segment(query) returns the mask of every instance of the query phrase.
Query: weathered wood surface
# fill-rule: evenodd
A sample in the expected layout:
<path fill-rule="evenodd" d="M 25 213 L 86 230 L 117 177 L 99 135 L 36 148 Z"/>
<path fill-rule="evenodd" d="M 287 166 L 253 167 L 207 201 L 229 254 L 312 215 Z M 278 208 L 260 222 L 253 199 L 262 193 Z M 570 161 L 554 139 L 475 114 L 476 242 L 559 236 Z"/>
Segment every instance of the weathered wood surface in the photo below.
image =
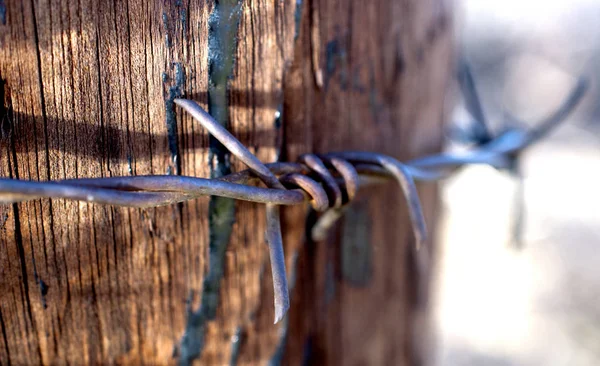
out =
<path fill-rule="evenodd" d="M 0 0 L 0 96 L 3 100 L 0 127 L 0 176 L 35 180 L 152 174 L 217 175 L 228 171 L 227 156 L 191 118 L 172 106 L 174 97 L 185 96 L 200 101 L 263 161 L 292 160 L 301 153 L 349 149 L 368 149 L 405 159 L 438 150 L 441 142 L 445 92 L 451 72 L 451 5 L 445 0 L 273 0 L 170 1 L 102 0 Z M 306 208 L 284 209 L 284 236 L 289 271 L 298 268 L 289 319 L 273 326 L 272 291 L 264 233 L 264 206 L 206 198 L 171 207 L 139 210 L 57 200 L 42 200 L 0 207 L 0 364 L 172 363 L 195 359 L 204 364 L 262 364 L 277 360 L 292 364 L 406 364 L 423 362 L 418 333 L 426 329 L 426 301 L 417 284 L 427 287 L 427 271 L 417 275 L 410 253 L 413 241 L 405 205 L 395 184 L 363 192 L 344 220 L 334 229 L 326 243 L 309 243 L 305 239 Z M 419 187 L 431 232 L 437 196 L 433 184 Z M 188 310 L 195 312 L 197 322 L 189 322 Z M 232 170 L 242 168 L 234 159 Z"/>

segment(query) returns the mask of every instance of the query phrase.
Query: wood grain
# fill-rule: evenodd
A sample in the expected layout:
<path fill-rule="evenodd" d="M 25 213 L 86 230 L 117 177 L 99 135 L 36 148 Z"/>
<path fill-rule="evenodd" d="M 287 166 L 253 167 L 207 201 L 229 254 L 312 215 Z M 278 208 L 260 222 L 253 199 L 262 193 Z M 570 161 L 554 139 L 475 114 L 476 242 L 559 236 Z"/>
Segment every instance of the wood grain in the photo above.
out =
<path fill-rule="evenodd" d="M 203 129 L 171 104 L 174 97 L 189 97 L 225 116 L 220 120 L 263 161 L 292 160 L 305 151 L 322 152 L 345 149 L 367 149 L 406 159 L 440 149 L 445 91 L 451 74 L 452 38 L 451 4 L 445 0 L 280 0 L 162 1 L 126 0 L 2 0 L 0 8 L 0 99 L 0 177 L 38 180 L 152 174 L 178 174 L 207 177 L 222 164 Z M 263 364 L 267 362 L 361 365 L 366 364 L 417 364 L 427 361 L 420 329 L 427 329 L 426 302 L 427 270 L 418 272 L 411 257 L 412 237 L 405 205 L 395 185 L 362 192 L 353 217 L 365 224 L 372 261 L 367 282 L 359 285 L 347 279 L 340 263 L 343 232 L 344 221 L 333 230 L 327 242 L 313 244 L 305 239 L 306 208 L 284 209 L 284 239 L 289 269 L 297 268 L 289 319 L 273 327 L 272 292 L 264 233 L 264 206 L 237 202 L 228 214 L 234 225 L 222 258 L 224 276 L 218 280 L 216 317 L 195 328 L 190 328 L 188 313 L 198 310 L 209 268 L 209 252 L 217 227 L 210 223 L 209 198 L 158 209 L 127 209 L 58 200 L 42 200 L 0 207 L 0 364 L 154 364 L 183 363 L 181 341 L 186 329 L 198 330 L 195 360 L 202 364 Z M 434 224 L 436 201 L 435 185 L 420 186 L 430 231 Z M 223 56 L 234 63 L 221 76 L 213 67 L 225 65 L 223 59 L 214 59 L 219 46 Z M 233 42 L 223 43 L 217 29 L 234 32 Z M 243 167 L 232 160 L 232 171 Z"/>

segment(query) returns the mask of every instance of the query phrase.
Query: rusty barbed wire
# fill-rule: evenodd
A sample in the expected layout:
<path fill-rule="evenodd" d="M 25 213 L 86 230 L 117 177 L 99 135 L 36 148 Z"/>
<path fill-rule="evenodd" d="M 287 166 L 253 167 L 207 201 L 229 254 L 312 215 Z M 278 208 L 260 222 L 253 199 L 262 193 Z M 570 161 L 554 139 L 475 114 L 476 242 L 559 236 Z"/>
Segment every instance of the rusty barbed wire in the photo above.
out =
<path fill-rule="evenodd" d="M 416 159 L 403 163 L 389 156 L 371 152 L 349 151 L 320 154 L 307 154 L 300 156 L 297 163 L 277 163 L 263 164 L 238 140 L 192 100 L 176 99 L 174 103 L 189 113 L 235 156 L 247 165 L 248 169 L 219 178 L 211 179 L 183 176 L 162 176 L 158 175 L 77 179 L 41 182 L 0 178 L 0 203 L 16 203 L 44 198 L 65 199 L 111 205 L 142 208 L 163 206 L 195 199 L 204 196 L 218 196 L 266 204 L 267 231 L 266 235 L 270 256 L 274 290 L 275 324 L 282 319 L 290 305 L 281 230 L 279 205 L 297 205 L 309 202 L 314 210 L 322 213 L 310 232 L 313 240 L 322 240 L 330 227 L 343 215 L 344 208 L 356 195 L 359 187 L 391 179 L 397 180 L 406 200 L 415 239 L 415 249 L 419 251 L 427 239 L 427 230 L 415 181 L 432 181 L 445 178 L 464 165 L 483 164 L 500 169 L 509 169 L 520 152 L 547 134 L 569 114 L 579 102 L 587 88 L 587 81 L 580 79 L 570 96 L 554 114 L 534 128 L 510 130 L 495 137 L 491 136 L 485 124 L 482 109 L 474 88 L 464 90 L 470 112 L 482 125 L 473 149 L 460 153 L 443 153 Z M 259 181 L 268 188 L 255 186 Z"/>

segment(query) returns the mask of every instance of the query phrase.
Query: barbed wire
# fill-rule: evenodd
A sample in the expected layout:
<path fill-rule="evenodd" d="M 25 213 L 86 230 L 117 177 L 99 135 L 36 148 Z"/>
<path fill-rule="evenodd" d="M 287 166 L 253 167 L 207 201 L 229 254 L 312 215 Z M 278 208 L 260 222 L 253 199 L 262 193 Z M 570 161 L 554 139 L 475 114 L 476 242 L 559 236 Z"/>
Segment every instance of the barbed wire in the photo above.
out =
<path fill-rule="evenodd" d="M 266 204 L 267 231 L 266 236 L 269 249 L 274 291 L 275 323 L 282 319 L 290 306 L 280 221 L 279 206 L 309 203 L 317 211 L 322 213 L 310 232 L 313 240 L 322 240 L 329 229 L 344 212 L 344 208 L 356 195 L 359 187 L 392 179 L 397 181 L 406 200 L 415 239 L 415 248 L 423 253 L 422 245 L 427 239 L 427 230 L 415 181 L 431 181 L 444 179 L 464 165 L 483 164 L 499 169 L 509 169 L 521 152 L 547 134 L 569 114 L 579 102 L 587 88 L 587 81 L 580 79 L 568 98 L 554 114 L 531 129 L 513 129 L 494 137 L 490 135 L 471 76 L 466 76 L 461 83 L 469 111 L 480 125 L 473 148 L 461 153 L 446 152 L 416 159 L 403 163 L 392 157 L 372 152 L 350 151 L 301 155 L 296 163 L 286 162 L 263 164 L 238 140 L 192 100 L 176 99 L 174 103 L 189 113 L 249 169 L 219 178 L 212 179 L 184 176 L 156 175 L 74 179 L 42 182 L 0 178 L 0 203 L 16 203 L 44 198 L 72 200 L 119 206 L 143 208 L 163 206 L 192 200 L 204 196 L 218 196 Z M 261 181 L 267 188 L 256 186 Z"/>
<path fill-rule="evenodd" d="M 484 111 L 469 63 L 464 58 L 459 61 L 458 80 L 467 112 L 473 117 L 473 123 L 466 129 L 459 128 L 455 125 L 450 128 L 450 139 L 460 143 L 478 147 L 486 147 L 491 151 L 506 153 L 507 158 L 503 167 L 496 167 L 515 181 L 516 187 L 513 198 L 511 219 L 512 232 L 512 239 L 510 243 L 514 249 L 520 249 L 524 246 L 522 237 L 524 228 L 525 211 L 525 180 L 520 162 L 521 152 L 545 136 L 566 119 L 581 100 L 589 87 L 589 82 L 586 78 L 580 77 L 572 91 L 559 108 L 532 128 L 528 128 L 524 122 L 505 112 L 504 119 L 500 125 L 500 130 L 497 134 L 493 135 Z"/>

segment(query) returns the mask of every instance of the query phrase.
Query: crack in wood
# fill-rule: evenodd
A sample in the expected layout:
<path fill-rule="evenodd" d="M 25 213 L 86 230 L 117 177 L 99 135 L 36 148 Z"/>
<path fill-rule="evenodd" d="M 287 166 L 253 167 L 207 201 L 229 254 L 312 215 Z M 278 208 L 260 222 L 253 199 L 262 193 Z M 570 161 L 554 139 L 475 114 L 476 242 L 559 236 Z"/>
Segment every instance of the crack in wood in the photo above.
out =
<path fill-rule="evenodd" d="M 296 0 L 296 6 L 294 14 L 294 20 L 295 24 L 294 33 L 294 40 L 295 42 L 298 38 L 300 33 L 300 29 L 303 12 L 302 8 L 303 2 L 303 0 Z"/>
<path fill-rule="evenodd" d="M 243 341 L 244 334 L 241 326 L 238 326 L 235 333 L 232 337 L 231 342 L 231 351 L 229 365 L 231 366 L 235 366 L 237 365 L 240 353 L 242 341 Z"/>
<path fill-rule="evenodd" d="M 185 333 L 181 341 L 179 353 L 179 363 L 187 365 L 200 356 L 204 347 L 206 322 L 215 319 L 218 305 L 221 280 L 224 274 L 224 256 L 229 243 L 235 218 L 235 200 L 219 197 L 211 197 L 209 205 L 209 271 L 203 282 L 202 296 L 200 308 L 196 311 L 189 313 Z M 209 33 L 208 38 L 209 56 L 208 103 L 208 111 L 221 125 L 227 128 L 229 124 L 229 81 L 232 77 L 235 64 L 235 56 L 237 48 L 237 35 L 243 0 L 226 0 L 216 2 L 209 18 Z M 217 140 L 210 135 L 210 142 L 209 160 L 211 178 L 221 177 L 231 172 L 229 151 Z"/>
<path fill-rule="evenodd" d="M 6 25 L 6 5 L 4 0 L 0 0 L 0 22 L 2 25 Z"/>
<path fill-rule="evenodd" d="M 168 167 L 175 170 L 175 175 L 179 175 L 181 170 L 181 163 L 179 157 L 178 132 L 177 125 L 177 121 L 174 102 L 175 99 L 182 97 L 184 84 L 186 79 L 184 66 L 179 62 L 175 62 L 172 64 L 175 71 L 174 85 L 170 86 L 168 90 L 168 96 L 165 102 L 166 121 L 168 142 L 173 168 Z M 167 73 L 163 73 L 163 82 L 168 82 L 169 78 Z"/>

